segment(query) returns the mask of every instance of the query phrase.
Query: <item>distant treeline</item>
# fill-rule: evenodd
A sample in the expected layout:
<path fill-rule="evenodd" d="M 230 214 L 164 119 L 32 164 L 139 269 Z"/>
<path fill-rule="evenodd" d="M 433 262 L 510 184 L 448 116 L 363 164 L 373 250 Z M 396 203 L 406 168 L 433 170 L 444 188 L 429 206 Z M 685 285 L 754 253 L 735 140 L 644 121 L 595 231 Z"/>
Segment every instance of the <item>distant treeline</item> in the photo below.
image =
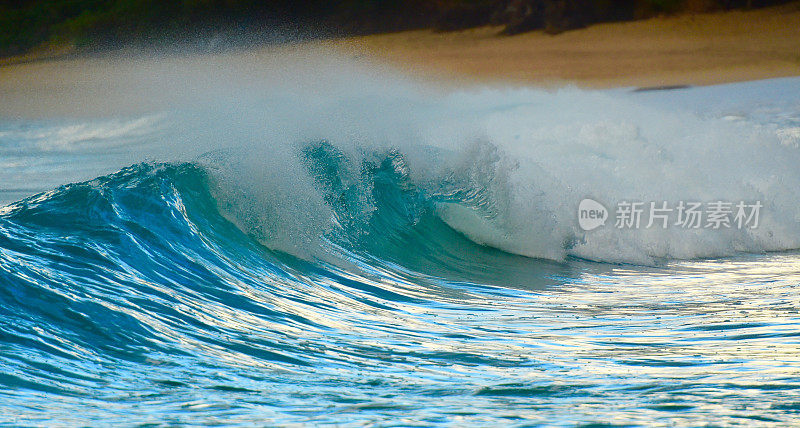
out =
<path fill-rule="evenodd" d="M 111 46 L 140 41 L 171 39 L 231 28 L 250 29 L 278 28 L 289 25 L 325 35 L 368 33 L 416 28 L 434 28 L 445 31 L 489 24 L 504 25 L 507 35 L 541 28 L 553 34 L 596 22 L 637 19 L 663 13 L 763 6 L 783 2 L 778 0 L 418 0 L 106 0 L 0 0 L 0 55 L 12 55 L 22 53 L 45 42 L 74 43 L 83 47 Z"/>

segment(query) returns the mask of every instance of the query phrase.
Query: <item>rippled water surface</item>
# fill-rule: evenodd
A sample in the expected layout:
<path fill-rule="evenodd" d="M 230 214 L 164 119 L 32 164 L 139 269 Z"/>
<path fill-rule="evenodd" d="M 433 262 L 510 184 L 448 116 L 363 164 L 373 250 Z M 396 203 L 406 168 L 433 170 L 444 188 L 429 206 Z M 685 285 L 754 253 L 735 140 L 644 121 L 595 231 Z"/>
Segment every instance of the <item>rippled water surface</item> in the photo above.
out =
<path fill-rule="evenodd" d="M 607 94 L 650 108 L 684 109 L 701 99 L 720 107 L 725 93 L 745 93 L 747 101 L 728 100 L 728 107 L 691 113 L 715 124 L 689 132 L 700 148 L 689 154 L 739 166 L 740 181 L 710 179 L 694 188 L 653 181 L 648 197 L 757 196 L 765 201 L 764 230 L 750 234 L 698 234 L 584 235 L 576 227 L 573 208 L 586 188 L 609 198 L 642 191 L 652 171 L 681 157 L 647 130 L 662 125 L 606 119 L 577 127 L 526 122 L 540 102 L 584 97 L 592 103 L 597 94 L 527 95 L 532 101 L 471 110 L 472 95 L 456 95 L 459 113 L 424 138 L 435 140 L 456 121 L 483 114 L 485 131 L 464 155 L 447 147 L 354 144 L 314 134 L 273 152 L 246 146 L 199 147 L 197 156 L 153 159 L 156 149 L 176 139 L 176 123 L 188 116 L 153 115 L 127 120 L 5 121 L 0 128 L 1 193 L 4 205 L 0 210 L 0 422 L 10 425 L 217 424 L 457 425 L 795 425 L 800 422 L 800 256 L 796 249 L 798 176 L 791 166 L 797 155 L 796 79 L 741 89 L 689 90 L 694 96 Z M 784 159 L 769 169 L 752 156 L 732 160 L 717 154 L 723 144 L 740 144 L 733 135 L 746 135 L 740 146 Z M 514 152 L 509 125 L 549 134 L 560 146 L 536 137 Z M 774 104 L 753 103 L 755 95 L 782 92 L 790 94 Z M 590 164 L 604 171 L 607 183 L 592 182 L 582 172 Z M 379 127 L 406 137 L 405 131 L 383 124 Z M 567 135 L 578 131 L 580 146 Z"/>

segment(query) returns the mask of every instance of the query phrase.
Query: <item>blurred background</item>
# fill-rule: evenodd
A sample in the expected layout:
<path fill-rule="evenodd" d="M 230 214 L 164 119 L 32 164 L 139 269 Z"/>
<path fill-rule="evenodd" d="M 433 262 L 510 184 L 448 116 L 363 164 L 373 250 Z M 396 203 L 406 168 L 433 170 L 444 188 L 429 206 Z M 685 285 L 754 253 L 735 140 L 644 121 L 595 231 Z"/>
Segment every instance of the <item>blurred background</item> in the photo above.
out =
<path fill-rule="evenodd" d="M 449 31 L 487 25 L 498 25 L 498 33 L 510 35 L 533 30 L 554 34 L 603 22 L 633 20 L 668 14 L 705 12 L 718 10 L 757 8 L 786 2 L 782 0 L 426 0 L 275 0 L 271 1 L 237 0 L 5 0 L 0 3 L 0 56 L 20 55 L 35 49 L 52 51 L 77 49 L 86 51 L 129 45 L 154 45 L 179 41 L 207 43 L 213 37 L 241 43 L 284 37 L 306 38 L 377 33 L 422 28 Z"/>

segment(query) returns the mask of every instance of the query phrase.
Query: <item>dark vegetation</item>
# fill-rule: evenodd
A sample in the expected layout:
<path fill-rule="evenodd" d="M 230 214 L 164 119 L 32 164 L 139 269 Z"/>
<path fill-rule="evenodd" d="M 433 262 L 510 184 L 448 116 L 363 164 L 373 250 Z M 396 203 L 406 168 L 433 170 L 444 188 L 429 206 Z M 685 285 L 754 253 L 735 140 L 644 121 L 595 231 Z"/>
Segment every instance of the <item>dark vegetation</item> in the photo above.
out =
<path fill-rule="evenodd" d="M 359 34 L 417 28 L 434 28 L 445 31 L 490 24 L 505 26 L 504 34 L 513 34 L 538 29 L 551 33 L 557 33 L 598 22 L 636 19 L 663 13 L 766 6 L 782 0 L 413 0 L 107 0 L 0 0 L 0 55 L 5 56 L 23 53 L 46 42 L 69 43 L 88 49 L 184 38 L 200 39 L 216 32 L 229 31 L 253 34 L 260 31 L 301 29 L 315 35 Z"/>

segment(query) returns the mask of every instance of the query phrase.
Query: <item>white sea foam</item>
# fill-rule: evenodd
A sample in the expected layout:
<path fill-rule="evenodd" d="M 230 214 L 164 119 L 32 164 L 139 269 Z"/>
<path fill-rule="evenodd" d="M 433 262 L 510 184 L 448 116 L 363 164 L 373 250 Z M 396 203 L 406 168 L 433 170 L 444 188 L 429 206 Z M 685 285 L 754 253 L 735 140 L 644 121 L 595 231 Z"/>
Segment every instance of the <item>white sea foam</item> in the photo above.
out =
<path fill-rule="evenodd" d="M 800 204 L 797 199 L 800 186 L 800 150 L 785 143 L 787 130 L 745 122 L 732 123 L 716 118 L 702 118 L 693 112 L 640 105 L 634 96 L 566 90 L 553 93 L 520 89 L 513 91 L 464 92 L 447 99 L 448 103 L 477 106 L 468 126 L 497 149 L 506 160 L 501 166 L 509 190 L 494 193 L 496 198 L 509 198 L 496 204 L 505 208 L 497 218 L 492 219 L 493 229 L 477 226 L 468 211 L 449 209 L 444 217 L 449 224 L 477 241 L 527 256 L 553 258 L 571 255 L 601 261 L 649 263 L 658 258 L 690 258 L 727 255 L 742 251 L 771 251 L 800 247 Z M 703 201 L 761 201 L 764 205 L 757 229 L 736 228 L 687 230 L 677 227 L 628 230 L 608 226 L 584 233 L 577 225 L 577 204 L 588 196 L 612 208 L 620 201 Z"/>
<path fill-rule="evenodd" d="M 237 186 L 265 189 L 266 206 L 277 203 L 265 216 L 273 226 L 258 233 L 274 246 L 296 252 L 296 245 L 331 228 L 331 213 L 293 159 L 276 155 L 292 150 L 293 144 L 322 138 L 343 150 L 356 163 L 367 154 L 395 149 L 404 156 L 415 184 L 432 196 L 455 179 L 462 187 L 485 194 L 483 203 L 441 203 L 437 210 L 444 221 L 476 242 L 518 254 L 559 260 L 569 255 L 601 261 L 651 263 L 657 259 L 721 256 L 743 251 L 769 251 L 800 248 L 800 205 L 797 200 L 800 183 L 800 150 L 785 143 L 793 128 L 767 127 L 747 121 L 732 123 L 721 118 L 700 117 L 696 112 L 639 104 L 635 96 L 569 89 L 552 92 L 532 89 L 479 89 L 433 95 L 408 83 L 374 80 L 355 88 L 321 93 L 295 92 L 276 106 L 266 101 L 270 113 L 263 116 L 265 136 L 246 149 L 249 167 L 244 179 L 239 171 Z M 612 208 L 620 201 L 665 201 L 674 205 L 680 201 L 759 201 L 764 204 L 756 230 L 735 228 L 687 230 L 679 227 L 622 230 L 610 225 L 587 233 L 577 227 L 577 204 L 588 196 Z"/>
<path fill-rule="evenodd" d="M 453 185 L 481 196 L 458 205 L 449 199 L 435 208 L 445 222 L 476 242 L 526 256 L 560 260 L 570 255 L 599 261 L 649 263 L 659 259 L 721 256 L 743 251 L 771 251 L 800 248 L 800 152 L 796 140 L 800 105 L 796 104 L 799 78 L 760 84 L 781 99 L 757 100 L 751 84 L 729 85 L 715 90 L 721 100 L 728 92 L 737 102 L 728 112 L 725 108 L 697 110 L 708 97 L 709 89 L 682 89 L 679 103 L 672 94 L 589 91 L 572 88 L 551 91 L 518 87 L 474 87 L 456 90 L 412 82 L 393 73 L 338 58 L 312 55 L 264 70 L 249 62 L 227 64 L 221 71 L 211 62 L 182 61 L 173 66 L 142 67 L 138 81 L 150 84 L 137 90 L 137 108 L 149 95 L 158 100 L 149 115 L 160 113 L 158 142 L 140 147 L 142 158 L 193 159 L 204 152 L 226 151 L 224 166 L 210 161 L 221 205 L 238 224 L 274 248 L 305 256 L 319 246 L 318 238 L 336 227 L 336 219 L 299 157 L 299 147 L 311 141 L 327 140 L 355 164 L 368 157 L 393 150 L 402 155 L 413 183 L 432 198 L 453 191 Z M 730 201 L 763 202 L 758 229 L 685 230 L 678 227 L 629 230 L 614 228 L 612 222 L 586 233 L 578 227 L 577 206 L 583 198 L 591 198 L 612 209 L 619 201 Z M 741 119 L 726 120 L 733 110 Z M 774 100 L 777 110 L 763 110 Z M 158 73 L 158 79 L 147 79 L 147 73 Z"/>

